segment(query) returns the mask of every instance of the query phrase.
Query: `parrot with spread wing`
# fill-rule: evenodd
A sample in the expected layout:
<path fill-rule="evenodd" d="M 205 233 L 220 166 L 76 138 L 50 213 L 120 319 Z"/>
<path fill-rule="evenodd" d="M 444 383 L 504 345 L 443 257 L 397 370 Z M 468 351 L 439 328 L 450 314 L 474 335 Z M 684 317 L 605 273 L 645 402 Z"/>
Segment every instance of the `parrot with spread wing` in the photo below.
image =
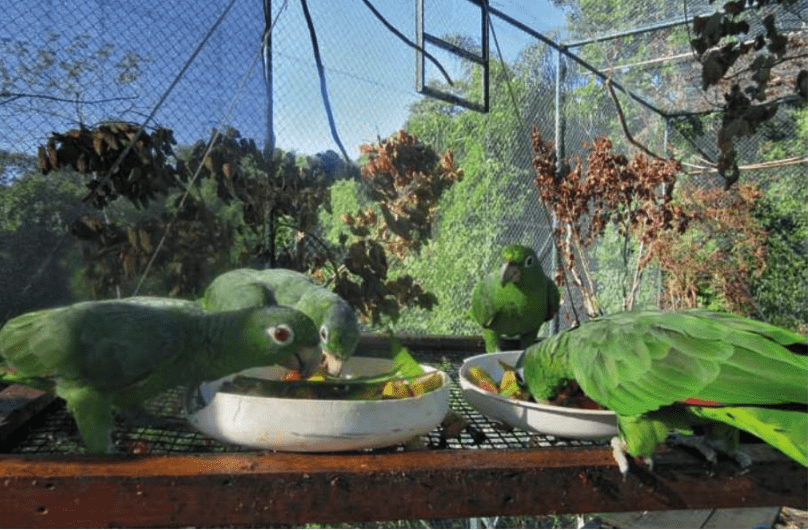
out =
<path fill-rule="evenodd" d="M 750 465 L 749 457 L 739 450 L 739 428 L 753 434 L 803 465 L 808 465 L 808 344 L 803 336 L 781 328 L 732 314 L 695 310 L 672 313 L 658 311 L 624 312 L 599 318 L 559 333 L 529 347 L 517 364 L 522 381 L 537 402 L 548 399 L 573 379 L 587 396 L 617 415 L 618 435 L 612 442 L 615 457 L 624 476 L 630 466 L 626 453 L 636 457 L 650 458 L 654 448 L 672 433 L 681 437 L 695 434 L 694 429 L 703 429 L 703 436 L 686 438 L 700 441 L 695 447 L 714 462 L 716 449 L 735 457 L 743 467 Z"/>
<path fill-rule="evenodd" d="M 307 315 L 312 319 L 319 330 L 320 342 L 324 366 L 331 375 L 339 375 L 343 362 L 354 353 L 360 338 L 360 330 L 356 313 L 343 299 L 305 274 L 285 269 L 273 269 L 259 270 L 243 268 L 230 271 L 219 276 L 210 284 L 199 304 L 208 311 L 218 311 L 279 304 L 293 307 Z"/>
<path fill-rule="evenodd" d="M 30 386 L 54 393 L 65 400 L 89 452 L 112 451 L 113 410 L 129 413 L 138 412 L 144 402 L 163 392 L 179 386 L 192 386 L 252 367 L 277 364 L 309 374 L 320 365 L 317 330 L 310 318 L 295 309 L 281 306 L 255 308 L 208 314 L 192 302 L 144 297 L 128 299 L 77 303 L 69 306 L 26 313 L 10 320 L 0 330 L 0 358 L 5 366 L 0 368 L 0 381 Z"/>
<path fill-rule="evenodd" d="M 508 245 L 501 252 L 501 260 L 496 269 L 488 274 L 476 285 L 472 295 L 471 317 L 483 327 L 482 334 L 487 352 L 497 351 L 505 348 L 502 339 L 518 337 L 522 350 L 535 340 L 541 325 L 552 318 L 557 313 L 560 303 L 559 290 L 552 280 L 546 276 L 536 253 L 530 248 L 519 245 Z"/>

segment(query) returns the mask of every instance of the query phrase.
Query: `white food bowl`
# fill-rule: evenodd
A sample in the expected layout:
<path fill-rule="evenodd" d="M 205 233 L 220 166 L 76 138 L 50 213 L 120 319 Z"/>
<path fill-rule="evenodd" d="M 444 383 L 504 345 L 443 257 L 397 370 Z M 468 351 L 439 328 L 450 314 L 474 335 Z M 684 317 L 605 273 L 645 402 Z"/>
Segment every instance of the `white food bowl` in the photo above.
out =
<path fill-rule="evenodd" d="M 211 382 L 204 383 L 197 389 L 203 405 L 198 410 L 190 411 L 188 419 L 195 428 L 220 441 L 254 448 L 296 452 L 321 452 L 344 451 L 390 446 L 429 432 L 443 420 L 449 409 L 449 377 L 440 371 L 444 384 L 434 391 L 410 398 L 378 400 L 325 400 L 260 397 L 217 392 L 221 385 L 238 375 L 279 380 L 287 370 L 279 366 L 254 368 Z M 366 357 L 352 357 L 343 364 L 343 376 L 365 376 L 382 374 L 392 369 L 391 360 Z M 426 371 L 436 371 L 433 367 L 423 366 Z"/>
<path fill-rule="evenodd" d="M 611 410 L 590 410 L 536 403 L 508 398 L 483 390 L 468 379 L 469 369 L 473 366 L 479 366 L 499 382 L 504 372 L 499 360 L 511 365 L 516 364 L 522 351 L 509 351 L 507 352 L 495 352 L 479 355 L 465 359 L 459 373 L 459 382 L 465 398 L 470 405 L 488 417 L 522 430 L 567 438 L 596 440 L 610 438 L 617 435 L 616 416 Z"/>

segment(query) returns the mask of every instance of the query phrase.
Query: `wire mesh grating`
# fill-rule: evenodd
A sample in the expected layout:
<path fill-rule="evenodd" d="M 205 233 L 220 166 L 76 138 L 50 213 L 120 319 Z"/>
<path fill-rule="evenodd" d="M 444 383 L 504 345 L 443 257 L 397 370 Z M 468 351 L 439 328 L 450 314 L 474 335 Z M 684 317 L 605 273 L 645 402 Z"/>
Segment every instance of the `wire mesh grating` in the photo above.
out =
<path fill-rule="evenodd" d="M 457 438 L 446 439 L 440 427 L 407 444 L 362 451 L 377 454 L 407 450 L 412 447 L 430 450 L 455 449 L 526 449 L 536 447 L 593 445 L 601 443 L 587 440 L 570 440 L 530 433 L 509 427 L 485 417 L 467 403 L 457 382 L 459 369 L 464 358 L 478 352 L 419 350 L 412 353 L 421 362 L 445 371 L 451 380 L 450 409 L 462 415 L 468 425 Z M 118 451 L 131 454 L 184 454 L 255 451 L 247 447 L 222 443 L 196 431 L 183 418 L 184 389 L 178 388 L 161 395 L 147 403 L 145 413 L 137 417 L 116 416 L 116 425 L 112 439 Z M 13 447 L 6 447 L 4 451 L 15 454 L 72 454 L 82 452 L 83 446 L 75 422 L 60 399 L 22 427 L 27 431 Z"/>

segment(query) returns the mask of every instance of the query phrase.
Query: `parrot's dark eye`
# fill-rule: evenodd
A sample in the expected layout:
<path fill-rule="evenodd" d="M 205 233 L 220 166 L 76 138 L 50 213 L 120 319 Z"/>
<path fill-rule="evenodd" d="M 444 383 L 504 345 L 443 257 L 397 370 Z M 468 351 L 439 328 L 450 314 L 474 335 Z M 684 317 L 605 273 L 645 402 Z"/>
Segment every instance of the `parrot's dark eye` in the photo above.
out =
<path fill-rule="evenodd" d="M 274 326 L 267 329 L 267 333 L 273 341 L 281 345 L 285 345 L 290 343 L 293 341 L 294 335 L 292 331 L 288 326 L 284 325 L 277 325 L 279 326 Z"/>
<path fill-rule="evenodd" d="M 526 258 L 525 262 L 525 266 L 528 267 L 532 267 L 534 263 L 534 258 L 531 256 L 530 256 Z"/>
<path fill-rule="evenodd" d="M 319 333 L 322 341 L 325 342 L 328 340 L 328 330 L 324 324 L 320 329 Z"/>

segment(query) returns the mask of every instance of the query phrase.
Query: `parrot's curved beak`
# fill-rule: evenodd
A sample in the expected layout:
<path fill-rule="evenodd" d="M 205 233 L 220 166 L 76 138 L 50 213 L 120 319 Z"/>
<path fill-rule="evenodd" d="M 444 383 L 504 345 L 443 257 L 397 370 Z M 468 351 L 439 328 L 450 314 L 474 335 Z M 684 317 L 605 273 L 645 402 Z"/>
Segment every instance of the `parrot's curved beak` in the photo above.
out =
<path fill-rule="evenodd" d="M 503 286 L 510 282 L 516 283 L 520 281 L 521 277 L 520 271 L 516 264 L 510 261 L 506 261 L 503 265 L 501 269 L 501 275 L 500 282 L 502 286 Z"/>
<path fill-rule="evenodd" d="M 524 358 L 527 352 L 526 348 L 520 355 L 514 367 L 514 372 L 516 379 L 517 384 L 520 388 L 527 389 L 527 385 L 525 380 L 524 367 Z"/>
<path fill-rule="evenodd" d="M 303 378 L 307 378 L 316 372 L 320 365 L 320 355 L 318 347 L 305 347 L 299 349 L 294 355 L 289 357 L 282 362 L 277 364 L 291 370 L 298 370 Z"/>
<path fill-rule="evenodd" d="M 326 369 L 329 374 L 336 377 L 340 375 L 342 371 L 343 363 L 343 359 L 338 358 L 332 353 L 326 350 L 322 350 L 320 366 Z"/>

